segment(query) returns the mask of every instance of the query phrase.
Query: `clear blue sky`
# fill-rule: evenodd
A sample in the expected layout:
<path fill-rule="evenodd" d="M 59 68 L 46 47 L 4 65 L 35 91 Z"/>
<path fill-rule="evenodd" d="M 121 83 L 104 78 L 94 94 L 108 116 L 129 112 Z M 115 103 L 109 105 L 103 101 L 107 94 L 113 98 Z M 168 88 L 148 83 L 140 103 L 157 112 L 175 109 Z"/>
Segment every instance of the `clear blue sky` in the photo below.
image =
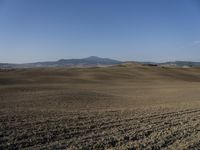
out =
<path fill-rule="evenodd" d="M 107 57 L 122 60 L 157 61 L 180 60 L 187 60 L 200 61 L 200 0 L 0 0 L 0 62 L 6 62 L 19 63 L 40 61 L 55 60 L 63 58 L 80 58 L 93 55 L 103 57 Z"/>

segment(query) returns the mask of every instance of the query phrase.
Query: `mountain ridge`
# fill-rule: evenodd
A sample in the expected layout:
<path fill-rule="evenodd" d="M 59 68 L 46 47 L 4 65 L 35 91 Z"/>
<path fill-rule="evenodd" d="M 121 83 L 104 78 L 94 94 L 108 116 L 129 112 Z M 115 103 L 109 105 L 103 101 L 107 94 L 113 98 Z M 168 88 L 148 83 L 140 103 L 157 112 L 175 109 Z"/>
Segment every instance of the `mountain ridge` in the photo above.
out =
<path fill-rule="evenodd" d="M 116 60 L 108 58 L 103 58 L 95 56 L 90 56 L 90 57 L 79 59 L 60 59 L 56 61 L 46 61 L 42 62 L 26 63 L 21 64 L 7 63 L 0 63 L 0 68 L 6 68 L 4 69 L 15 68 L 31 68 L 48 67 L 92 67 L 103 66 L 114 65 L 122 63 L 121 61 Z"/>
<path fill-rule="evenodd" d="M 16 64 L 14 63 L 0 63 L 0 69 L 6 69 L 25 68 L 36 68 L 55 67 L 66 67 L 70 68 L 79 67 L 83 68 L 90 67 L 101 67 L 106 66 L 117 65 L 129 62 L 132 62 L 132 61 L 121 61 L 113 59 L 107 58 L 103 58 L 95 56 L 90 56 L 85 58 L 79 59 L 60 59 L 56 61 L 45 61 L 29 63 Z M 188 61 L 171 61 L 159 63 L 155 62 L 147 62 L 133 61 L 135 63 L 137 63 L 143 65 L 153 66 L 170 67 L 200 67 L 200 62 Z"/>

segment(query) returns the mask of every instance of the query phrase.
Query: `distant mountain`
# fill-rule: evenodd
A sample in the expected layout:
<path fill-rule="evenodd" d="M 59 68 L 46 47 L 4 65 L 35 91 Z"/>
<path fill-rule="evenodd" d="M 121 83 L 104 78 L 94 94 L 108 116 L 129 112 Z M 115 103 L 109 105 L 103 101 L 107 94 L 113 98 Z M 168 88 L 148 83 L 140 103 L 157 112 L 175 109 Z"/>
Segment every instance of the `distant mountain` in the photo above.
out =
<path fill-rule="evenodd" d="M 91 56 L 91 57 L 80 59 L 62 59 L 56 62 L 59 65 L 87 65 L 85 66 L 90 65 L 109 65 L 118 64 L 122 62 L 115 60 L 106 58 L 102 58 L 94 56 Z"/>
<path fill-rule="evenodd" d="M 40 62 L 32 63 L 16 64 L 4 63 L 0 63 L 0 69 L 5 69 L 24 68 L 29 68 L 56 67 L 69 67 L 67 68 L 79 67 L 83 68 L 88 67 L 98 67 L 114 65 L 125 63 L 127 62 L 124 62 L 112 59 L 106 58 L 102 58 L 94 56 L 89 56 L 91 57 L 80 59 L 61 59 L 57 61 Z M 152 62 L 134 62 L 136 63 L 151 66 L 156 66 L 173 67 L 181 67 L 185 68 L 192 67 L 200 67 L 200 62 L 184 61 L 173 61 L 169 62 L 160 63 Z"/>
<path fill-rule="evenodd" d="M 106 58 L 102 58 L 94 56 L 89 56 L 91 57 L 80 59 L 61 59 L 57 61 L 41 62 L 32 63 L 18 64 L 0 63 L 0 68 L 8 69 L 15 68 L 31 68 L 48 67 L 92 67 L 103 66 L 114 65 L 122 63 L 122 62 L 117 60 Z"/>

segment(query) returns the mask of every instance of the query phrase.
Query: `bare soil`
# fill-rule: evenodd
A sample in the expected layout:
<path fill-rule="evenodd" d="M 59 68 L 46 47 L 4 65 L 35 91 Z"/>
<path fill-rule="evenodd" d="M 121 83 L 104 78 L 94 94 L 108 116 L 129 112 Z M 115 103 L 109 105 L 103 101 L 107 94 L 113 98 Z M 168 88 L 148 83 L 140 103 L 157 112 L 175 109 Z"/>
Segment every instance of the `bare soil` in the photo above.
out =
<path fill-rule="evenodd" d="M 163 149 L 200 149 L 200 68 L 164 68 L 153 66 L 143 66 L 135 64 L 126 64 L 105 68 L 92 68 L 84 69 L 78 68 L 74 69 L 56 68 L 29 69 L 13 70 L 0 70 L 0 149 L 69 149 L 73 150 L 80 149 L 84 150 L 97 149 L 110 149 L 125 150 L 146 149 L 150 150 Z"/>

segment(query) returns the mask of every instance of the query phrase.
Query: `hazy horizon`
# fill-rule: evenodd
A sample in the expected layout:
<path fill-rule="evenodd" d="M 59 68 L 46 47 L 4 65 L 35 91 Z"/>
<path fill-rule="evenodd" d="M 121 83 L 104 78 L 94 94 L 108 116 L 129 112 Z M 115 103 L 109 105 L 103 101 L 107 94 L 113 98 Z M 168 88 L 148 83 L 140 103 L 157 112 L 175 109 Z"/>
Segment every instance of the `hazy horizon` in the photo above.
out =
<path fill-rule="evenodd" d="M 123 61 L 146 61 L 157 62 L 174 61 L 178 60 L 183 61 L 200 61 L 200 2 L 197 0 L 170 0 L 166 1 L 154 0 L 150 1 L 146 0 L 136 1 L 117 1 L 113 0 L 107 1 L 93 1 L 89 0 L 83 1 L 79 0 L 75 1 L 36 0 L 32 1 L 22 0 L 0 0 L 0 63 L 27 63 L 45 61 L 55 61 L 60 59 L 83 58 L 94 56 L 115 59 Z"/>
<path fill-rule="evenodd" d="M 66 60 L 71 59 L 83 59 L 91 57 L 95 57 L 104 58 L 115 60 L 123 62 L 131 62 L 131 61 L 135 62 L 139 62 L 143 63 L 141 62 L 157 63 L 163 63 L 172 62 L 181 61 L 196 62 L 200 62 L 200 61 L 186 60 L 176 60 L 160 61 L 150 61 L 146 60 L 148 61 L 134 60 L 123 60 L 112 58 L 106 57 L 92 56 L 88 56 L 88 57 L 72 58 L 63 58 L 52 60 L 42 60 L 29 62 L 25 62 L 19 63 L 19 62 L 17 63 L 13 62 L 15 63 L 5 62 L 0 62 L 1 65 L 1 63 L 16 64 L 25 64 L 32 63 L 47 62 L 54 62 L 64 59 Z"/>

